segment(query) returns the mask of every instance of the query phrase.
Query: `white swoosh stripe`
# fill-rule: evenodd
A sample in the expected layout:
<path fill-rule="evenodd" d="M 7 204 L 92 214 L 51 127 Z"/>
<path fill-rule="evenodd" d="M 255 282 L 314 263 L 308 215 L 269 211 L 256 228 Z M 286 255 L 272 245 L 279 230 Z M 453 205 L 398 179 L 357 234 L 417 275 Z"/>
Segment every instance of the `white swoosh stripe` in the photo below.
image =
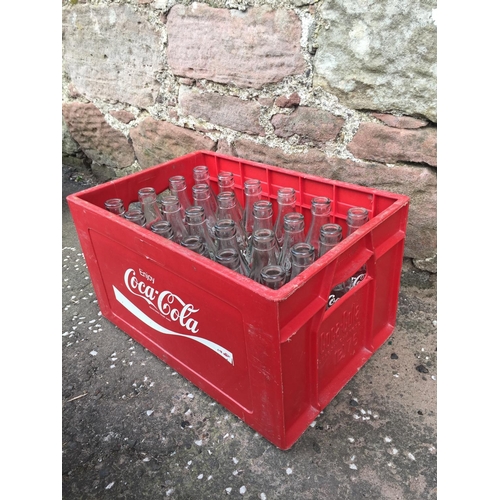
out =
<path fill-rule="evenodd" d="M 164 328 L 144 313 L 128 299 L 113 285 L 115 296 L 119 303 L 120 303 L 136 317 L 150 327 L 163 334 L 178 336 L 190 339 L 200 343 L 204 345 L 218 354 L 231 364 L 234 365 L 233 355 L 230 351 L 211 341 L 200 337 L 182 334 Z"/>

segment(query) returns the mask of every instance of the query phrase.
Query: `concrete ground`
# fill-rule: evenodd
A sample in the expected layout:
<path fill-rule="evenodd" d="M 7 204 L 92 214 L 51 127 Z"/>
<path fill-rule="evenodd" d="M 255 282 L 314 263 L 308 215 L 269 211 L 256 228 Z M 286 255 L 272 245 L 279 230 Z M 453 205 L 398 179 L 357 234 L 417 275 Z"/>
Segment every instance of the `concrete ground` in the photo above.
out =
<path fill-rule="evenodd" d="M 94 499 L 147 499 L 200 500 L 229 498 L 268 499 L 355 499 L 420 500 L 437 498 L 437 417 L 436 413 L 437 367 L 436 275 L 421 272 L 405 261 L 401 282 L 397 325 L 391 337 L 332 401 L 289 451 L 281 451 L 101 316 L 65 197 L 90 185 L 75 169 L 63 167 L 62 240 L 62 494 L 63 500 Z"/>

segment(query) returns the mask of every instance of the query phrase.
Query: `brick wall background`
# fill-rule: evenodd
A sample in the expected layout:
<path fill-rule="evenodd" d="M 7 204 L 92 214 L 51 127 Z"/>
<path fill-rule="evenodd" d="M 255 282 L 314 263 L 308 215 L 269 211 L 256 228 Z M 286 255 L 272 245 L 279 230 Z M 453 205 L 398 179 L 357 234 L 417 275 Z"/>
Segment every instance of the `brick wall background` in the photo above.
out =
<path fill-rule="evenodd" d="M 203 2 L 164 0 L 65 0 L 62 4 L 63 39 L 62 144 L 63 163 L 86 160 L 102 182 L 161 163 L 197 149 L 207 149 L 325 177 L 410 195 L 411 203 L 405 254 L 420 269 L 436 272 L 437 223 L 436 214 L 437 163 L 436 48 L 435 0 L 280 0 L 272 1 L 218 0 Z"/>

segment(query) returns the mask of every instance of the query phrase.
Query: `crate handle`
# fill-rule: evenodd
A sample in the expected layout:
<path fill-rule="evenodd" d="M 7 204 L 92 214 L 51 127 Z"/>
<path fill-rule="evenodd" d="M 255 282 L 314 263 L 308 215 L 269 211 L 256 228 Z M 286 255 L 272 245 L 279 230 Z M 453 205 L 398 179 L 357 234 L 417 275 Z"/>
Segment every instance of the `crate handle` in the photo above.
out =
<path fill-rule="evenodd" d="M 345 282 L 365 265 L 366 273 L 365 277 L 369 277 L 372 271 L 369 262 L 374 253 L 371 233 L 367 233 L 356 241 L 355 241 L 336 258 L 334 258 L 330 264 L 323 283 L 322 290 L 323 294 L 327 297 L 327 311 L 335 302 L 329 303 L 332 299 L 333 291 L 336 286 Z"/>

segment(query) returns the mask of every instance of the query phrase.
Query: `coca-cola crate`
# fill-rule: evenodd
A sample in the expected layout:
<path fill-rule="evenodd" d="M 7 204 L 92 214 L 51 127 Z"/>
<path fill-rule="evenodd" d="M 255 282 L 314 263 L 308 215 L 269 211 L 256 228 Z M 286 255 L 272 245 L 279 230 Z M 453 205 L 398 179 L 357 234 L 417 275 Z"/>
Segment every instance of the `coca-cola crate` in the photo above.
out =
<path fill-rule="evenodd" d="M 318 415 L 392 333 L 395 326 L 409 202 L 406 196 L 327 179 L 208 151 L 199 151 L 71 195 L 67 198 L 102 315 L 141 344 L 279 448 L 289 449 Z M 237 196 L 244 207 L 243 181 L 250 178 L 260 179 L 264 197 L 272 201 L 277 214 L 277 190 L 282 187 L 292 187 L 296 190 L 297 210 L 305 215 L 306 233 L 311 220 L 311 199 L 319 195 L 331 198 L 331 221 L 343 227 L 344 240 L 279 290 L 273 290 L 105 210 L 104 203 L 108 198 L 120 197 L 126 205 L 137 200 L 138 189 L 149 186 L 162 193 L 172 175 L 184 175 L 190 192 L 193 182 L 192 169 L 199 165 L 207 165 L 214 193 L 218 193 L 217 175 L 221 171 L 233 171 Z M 328 295 L 335 285 L 346 280 L 365 264 L 367 277 L 329 308 Z M 353 206 L 363 206 L 369 211 L 370 221 L 347 238 L 346 213 Z"/>

